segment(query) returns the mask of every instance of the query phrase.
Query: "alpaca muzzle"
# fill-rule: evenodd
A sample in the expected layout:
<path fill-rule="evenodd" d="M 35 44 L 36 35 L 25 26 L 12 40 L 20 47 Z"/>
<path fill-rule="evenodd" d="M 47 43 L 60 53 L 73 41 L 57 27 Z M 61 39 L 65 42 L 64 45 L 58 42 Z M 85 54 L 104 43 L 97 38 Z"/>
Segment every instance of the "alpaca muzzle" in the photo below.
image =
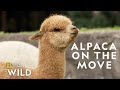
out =
<path fill-rule="evenodd" d="M 73 29 L 72 27 L 72 31 L 71 34 L 76 35 L 77 35 L 79 31 L 75 26 Z"/>

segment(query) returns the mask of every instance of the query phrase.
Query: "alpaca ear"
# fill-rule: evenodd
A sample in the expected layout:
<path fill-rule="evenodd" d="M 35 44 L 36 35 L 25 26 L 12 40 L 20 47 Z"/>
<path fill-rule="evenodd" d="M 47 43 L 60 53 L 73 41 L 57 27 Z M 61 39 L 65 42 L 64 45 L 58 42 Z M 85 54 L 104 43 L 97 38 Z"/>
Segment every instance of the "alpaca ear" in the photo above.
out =
<path fill-rule="evenodd" d="M 29 40 L 37 40 L 41 39 L 44 33 L 43 34 L 40 30 L 39 32 L 30 37 L 29 36 Z"/>

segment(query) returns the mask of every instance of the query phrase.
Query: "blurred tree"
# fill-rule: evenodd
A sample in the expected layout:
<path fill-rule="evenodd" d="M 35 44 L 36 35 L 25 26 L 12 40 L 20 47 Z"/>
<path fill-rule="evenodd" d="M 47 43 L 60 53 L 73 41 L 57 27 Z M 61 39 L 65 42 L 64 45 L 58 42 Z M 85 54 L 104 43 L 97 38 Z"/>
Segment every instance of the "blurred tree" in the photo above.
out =
<path fill-rule="evenodd" d="M 8 28 L 7 27 L 7 21 L 6 17 L 7 13 L 6 11 L 1 11 L 1 20 L 2 24 L 1 22 L 2 26 L 1 24 L 2 31 L 5 31 L 6 32 Z"/>
<path fill-rule="evenodd" d="M 69 11 L 68 14 L 70 17 L 71 19 L 72 17 L 72 21 L 73 20 L 75 25 L 80 28 L 81 27 L 90 27 L 90 22 L 91 24 L 90 19 L 92 18 L 92 14 L 91 11 Z"/>
<path fill-rule="evenodd" d="M 81 27 L 86 27 L 90 28 L 99 27 L 104 27 L 111 26 L 111 22 L 113 22 L 108 18 L 107 17 L 103 12 L 104 11 L 69 11 L 69 14 L 71 18 L 72 18 L 76 25 L 77 26 L 80 28 Z"/>
<path fill-rule="evenodd" d="M 120 11 L 1 11 L 0 15 L 1 23 L 0 29 L 1 29 L 6 32 L 11 32 L 28 31 L 32 31 L 37 30 L 39 29 L 41 24 L 45 18 L 52 14 L 61 14 L 66 15 L 71 18 L 72 18 L 72 21 L 73 19 L 75 25 L 80 28 L 81 27 L 87 27 L 91 28 L 98 27 L 104 27 L 120 25 Z"/>
<path fill-rule="evenodd" d="M 91 21 L 91 25 L 90 23 L 91 27 L 106 27 L 110 25 L 110 22 L 109 22 L 107 17 L 104 15 L 102 11 L 92 11 L 93 18 L 92 16 Z"/>
<path fill-rule="evenodd" d="M 102 12 L 100 11 L 92 11 L 93 18 L 94 17 L 102 14 Z"/>
<path fill-rule="evenodd" d="M 16 14 L 15 18 L 16 22 L 16 27 L 17 31 L 31 31 L 30 24 L 30 11 L 16 11 L 16 12 L 15 16 Z"/>
<path fill-rule="evenodd" d="M 109 26 L 109 23 L 106 17 L 104 17 L 106 16 L 102 14 L 98 14 L 94 16 L 91 20 L 91 25 L 90 23 L 91 27 L 104 27 Z"/>
<path fill-rule="evenodd" d="M 9 18 L 8 16 L 9 27 L 8 32 L 12 32 L 27 31 L 33 31 L 39 29 L 41 22 L 47 17 L 51 14 L 66 14 L 66 11 L 17 11 L 13 12 L 8 12 L 8 14 Z"/>
<path fill-rule="evenodd" d="M 26 30 L 26 31 L 29 30 L 30 30 L 30 17 L 29 19 L 30 12 L 28 11 L 24 12 L 26 11 L 7 11 L 7 20 L 8 28 L 6 32 L 18 32 Z"/>
<path fill-rule="evenodd" d="M 117 26 L 115 25 L 119 26 L 120 24 L 120 11 L 103 11 L 103 14 L 106 15 L 107 19 L 108 17 L 109 22 L 111 22 L 111 26 Z"/>
<path fill-rule="evenodd" d="M 40 28 L 40 26 L 44 19 L 48 17 L 49 15 L 54 14 L 62 14 L 67 15 L 67 12 L 65 11 L 32 11 L 30 16 L 31 20 L 30 27 L 31 25 L 32 30 L 35 30 Z"/>
<path fill-rule="evenodd" d="M 112 26 L 119 25 L 120 25 L 120 12 L 118 11 L 110 11 L 111 16 L 112 20 Z"/>

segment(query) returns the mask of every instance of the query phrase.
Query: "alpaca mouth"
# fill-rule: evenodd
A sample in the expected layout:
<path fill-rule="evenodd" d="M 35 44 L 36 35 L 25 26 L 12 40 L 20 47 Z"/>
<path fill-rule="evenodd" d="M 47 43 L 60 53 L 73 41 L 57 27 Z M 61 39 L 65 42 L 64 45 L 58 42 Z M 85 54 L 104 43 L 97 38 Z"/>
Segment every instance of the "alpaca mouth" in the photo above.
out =
<path fill-rule="evenodd" d="M 75 33 L 70 33 L 73 35 L 77 35 L 78 33 L 79 32 Z"/>
<path fill-rule="evenodd" d="M 73 30 L 75 31 L 71 32 L 71 34 L 76 36 L 78 34 L 78 30 Z"/>

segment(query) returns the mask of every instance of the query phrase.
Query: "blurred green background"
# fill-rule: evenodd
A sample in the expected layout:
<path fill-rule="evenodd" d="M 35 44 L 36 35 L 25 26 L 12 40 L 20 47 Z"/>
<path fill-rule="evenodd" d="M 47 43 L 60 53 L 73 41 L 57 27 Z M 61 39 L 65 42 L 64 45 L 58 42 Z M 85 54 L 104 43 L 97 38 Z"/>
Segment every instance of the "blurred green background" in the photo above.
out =
<path fill-rule="evenodd" d="M 0 32 L 16 32 L 35 31 L 39 29 L 40 27 L 40 25 L 45 18 L 52 14 L 61 14 L 66 15 L 72 19 L 73 22 L 74 20 L 74 25 L 75 25 L 79 28 L 87 28 L 89 30 L 93 28 L 105 28 L 107 27 L 112 28 L 117 27 L 117 30 L 120 26 L 120 11 L 0 11 Z M 86 29 L 81 29 L 84 30 Z"/>

